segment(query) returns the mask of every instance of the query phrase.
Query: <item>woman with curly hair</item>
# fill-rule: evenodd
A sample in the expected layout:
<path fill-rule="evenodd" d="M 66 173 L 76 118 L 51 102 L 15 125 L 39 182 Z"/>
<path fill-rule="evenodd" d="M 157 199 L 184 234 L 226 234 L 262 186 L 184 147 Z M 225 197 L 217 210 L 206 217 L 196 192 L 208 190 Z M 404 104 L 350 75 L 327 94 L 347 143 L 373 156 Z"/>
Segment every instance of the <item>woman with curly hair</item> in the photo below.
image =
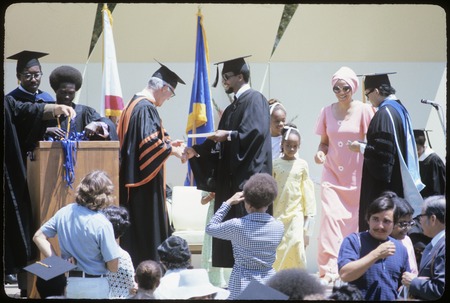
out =
<path fill-rule="evenodd" d="M 118 259 L 121 255 L 118 244 L 115 239 L 113 227 L 109 220 L 100 211 L 114 202 L 113 189 L 113 183 L 104 171 L 96 170 L 86 175 L 81 181 L 76 191 L 75 202 L 64 206 L 35 233 L 33 240 L 44 257 L 49 257 L 57 254 L 48 239 L 57 236 L 62 258 L 66 260 L 72 260 L 78 267 L 68 273 L 66 292 L 66 298 L 85 298 L 92 299 L 109 298 L 109 285 L 106 276 L 107 272 L 118 272 Z"/>

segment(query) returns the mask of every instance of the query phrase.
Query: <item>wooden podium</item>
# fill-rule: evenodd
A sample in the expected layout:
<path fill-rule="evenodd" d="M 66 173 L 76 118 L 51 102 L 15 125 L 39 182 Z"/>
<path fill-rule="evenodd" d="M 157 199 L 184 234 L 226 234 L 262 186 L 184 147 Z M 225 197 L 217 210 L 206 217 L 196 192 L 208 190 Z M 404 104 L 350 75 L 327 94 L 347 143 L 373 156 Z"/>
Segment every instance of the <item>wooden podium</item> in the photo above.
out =
<path fill-rule="evenodd" d="M 27 158 L 27 176 L 32 208 L 34 228 L 32 234 L 44 223 L 49 219 L 62 207 L 75 201 L 75 197 L 76 189 L 83 177 L 90 172 L 94 170 L 103 170 L 108 174 L 114 185 L 114 194 L 116 198 L 115 202 L 118 206 L 119 192 L 119 141 L 80 141 L 76 143 L 76 163 L 74 167 L 75 175 L 75 180 L 72 185 L 73 189 L 68 186 L 64 178 L 65 174 L 64 159 L 64 155 L 61 142 L 56 142 L 40 141 L 32 156 Z M 28 273 L 28 298 L 39 298 L 35 285 L 35 276 Z M 50 239 L 54 247 L 58 254 L 60 253 L 57 239 Z M 42 254 L 38 259 L 43 259 Z"/>

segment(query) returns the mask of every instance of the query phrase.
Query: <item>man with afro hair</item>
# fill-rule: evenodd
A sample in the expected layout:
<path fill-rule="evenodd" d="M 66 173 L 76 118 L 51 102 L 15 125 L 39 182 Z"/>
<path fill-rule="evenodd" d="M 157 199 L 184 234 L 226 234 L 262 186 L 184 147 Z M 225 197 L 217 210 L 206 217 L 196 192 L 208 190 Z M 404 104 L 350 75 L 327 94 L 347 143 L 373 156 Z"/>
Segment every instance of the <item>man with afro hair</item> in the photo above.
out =
<path fill-rule="evenodd" d="M 77 116 L 68 123 L 68 119 L 61 117 L 47 128 L 45 135 L 45 139 L 50 140 L 58 140 L 66 137 L 66 134 L 81 133 L 84 131 L 84 136 L 90 140 L 118 140 L 118 137 L 115 124 L 109 119 L 105 117 L 101 117 L 99 113 L 93 108 L 82 104 L 75 104 L 73 101 L 77 92 L 81 87 L 83 80 L 82 74 L 76 68 L 69 66 L 61 66 L 53 70 L 49 77 L 50 84 L 56 95 L 56 103 L 70 106 L 75 109 Z"/>

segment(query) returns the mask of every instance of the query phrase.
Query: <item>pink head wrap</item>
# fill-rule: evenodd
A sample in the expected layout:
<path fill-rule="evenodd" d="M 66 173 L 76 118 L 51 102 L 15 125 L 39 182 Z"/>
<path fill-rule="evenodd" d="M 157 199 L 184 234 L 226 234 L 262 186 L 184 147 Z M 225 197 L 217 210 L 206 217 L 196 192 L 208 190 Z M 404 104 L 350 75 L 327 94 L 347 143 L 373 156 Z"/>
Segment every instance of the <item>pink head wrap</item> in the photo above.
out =
<path fill-rule="evenodd" d="M 357 89 L 359 85 L 359 81 L 357 76 L 353 70 L 349 68 L 344 66 L 345 67 L 342 67 L 333 75 L 332 80 L 332 86 L 334 86 L 338 80 L 344 80 L 352 89 L 352 94 L 355 94 Z"/>

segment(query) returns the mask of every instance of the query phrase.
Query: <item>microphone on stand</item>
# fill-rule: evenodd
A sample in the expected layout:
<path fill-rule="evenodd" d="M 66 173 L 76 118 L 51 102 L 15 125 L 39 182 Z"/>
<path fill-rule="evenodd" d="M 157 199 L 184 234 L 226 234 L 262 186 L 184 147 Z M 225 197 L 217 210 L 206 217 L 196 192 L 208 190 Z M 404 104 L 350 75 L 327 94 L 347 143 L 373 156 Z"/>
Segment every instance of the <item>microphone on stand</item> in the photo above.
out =
<path fill-rule="evenodd" d="M 439 104 L 433 101 L 425 99 L 421 99 L 421 103 L 426 104 L 427 104 L 437 107 L 435 106 L 439 106 Z"/>

